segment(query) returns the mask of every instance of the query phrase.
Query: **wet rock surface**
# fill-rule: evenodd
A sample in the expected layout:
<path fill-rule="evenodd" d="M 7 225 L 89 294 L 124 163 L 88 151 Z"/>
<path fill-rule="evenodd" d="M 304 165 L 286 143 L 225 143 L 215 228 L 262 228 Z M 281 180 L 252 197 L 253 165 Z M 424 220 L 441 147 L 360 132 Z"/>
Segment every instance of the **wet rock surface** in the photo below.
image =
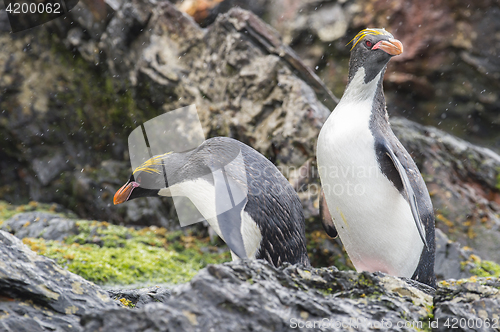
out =
<path fill-rule="evenodd" d="M 59 267 L 54 261 L 33 252 L 17 238 L 6 232 L 0 230 L 0 255 L 2 259 L 0 263 L 0 330 L 9 332 L 28 331 L 82 331 L 79 320 L 83 314 L 116 306 L 102 289 L 82 278 Z"/>
<path fill-rule="evenodd" d="M 464 266 L 472 253 L 470 250 L 465 250 L 457 243 L 450 240 L 440 229 L 436 229 L 436 253 L 435 272 L 438 280 L 457 279 L 469 278 L 475 274 Z"/>
<path fill-rule="evenodd" d="M 432 290 L 421 284 L 421 290 L 399 279 L 380 274 L 376 275 L 364 273 L 342 272 L 334 268 L 310 269 L 299 266 L 289 266 L 278 270 L 263 261 L 242 261 L 210 266 L 200 272 L 190 283 L 174 288 L 171 297 L 162 304 L 148 304 L 142 309 L 134 310 L 127 315 L 122 311 L 114 310 L 87 315 L 82 320 L 85 331 L 104 330 L 114 327 L 130 331 L 153 326 L 160 331 L 167 331 L 174 327 L 187 331 L 250 331 L 254 330 L 267 331 L 286 331 L 307 321 L 319 324 L 325 317 L 333 322 L 353 323 L 359 321 L 359 330 L 366 330 L 371 326 L 384 321 L 388 324 L 395 324 L 405 319 L 417 321 L 428 315 L 426 308 L 432 306 Z M 394 328 L 398 331 L 411 330 Z"/>
<path fill-rule="evenodd" d="M 130 303 L 129 306 L 139 309 L 150 303 L 165 302 L 171 295 L 171 290 L 158 286 L 145 288 L 135 289 L 113 289 L 107 291 L 109 295 L 115 302 L 119 304 L 123 304 L 123 299 L 131 302 L 124 302 L 126 303 Z"/>
<path fill-rule="evenodd" d="M 436 320 L 433 331 L 498 331 L 500 327 L 500 283 L 498 279 L 488 278 L 481 278 L 479 281 L 473 278 L 472 282 L 454 282 L 438 289 L 434 298 L 435 308 L 434 312 Z"/>
<path fill-rule="evenodd" d="M 188 331 L 236 330 L 243 331 L 269 331 L 310 330 L 339 331 L 348 327 L 360 331 L 379 329 L 386 331 L 403 331 L 428 330 L 449 331 L 454 323 L 456 329 L 462 331 L 497 331 L 499 287 L 497 279 L 482 278 L 440 284 L 436 292 L 427 286 L 405 279 L 400 279 L 385 275 L 339 271 L 334 268 L 308 269 L 298 266 L 290 266 L 276 269 L 261 261 L 230 262 L 209 267 L 200 272 L 190 283 L 174 288 L 170 297 L 161 303 L 148 303 L 143 308 L 126 312 L 120 309 L 112 309 L 102 312 L 89 314 L 82 318 L 82 323 L 86 331 L 109 329 L 114 326 L 127 331 L 154 327 L 159 331 L 168 331 L 173 327 Z"/>
<path fill-rule="evenodd" d="M 316 73 L 337 96 L 342 94 L 346 83 L 349 48 L 345 46 L 358 31 L 367 27 L 384 27 L 404 44 L 404 53 L 391 61 L 384 82 L 388 103 L 389 113 L 401 115 L 425 124 L 437 126 L 462 138 L 492 147 L 498 152 L 500 142 L 498 136 L 499 122 L 497 111 L 500 102 L 496 94 L 498 88 L 499 64 L 498 22 L 495 18 L 500 11 L 498 1 L 486 0 L 464 4 L 458 1 L 435 1 L 427 0 L 419 2 L 401 1 L 394 5 L 383 0 L 328 1 L 276 0 L 263 5 L 264 14 L 248 6 L 243 6 L 259 15 L 279 32 L 285 43 L 293 48 L 308 66 L 315 69 Z M 221 8 L 214 7 L 219 13 Z"/>

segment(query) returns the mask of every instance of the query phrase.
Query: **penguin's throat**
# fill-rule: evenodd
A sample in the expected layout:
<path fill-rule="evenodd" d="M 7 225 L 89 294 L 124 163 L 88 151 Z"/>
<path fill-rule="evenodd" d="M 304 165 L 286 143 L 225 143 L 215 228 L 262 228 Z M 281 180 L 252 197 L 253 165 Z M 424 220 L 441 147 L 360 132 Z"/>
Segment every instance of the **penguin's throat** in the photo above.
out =
<path fill-rule="evenodd" d="M 340 103 L 350 103 L 357 102 L 370 101 L 374 99 L 378 89 L 378 86 L 380 83 L 382 72 L 376 75 L 372 80 L 365 84 L 365 75 L 366 75 L 364 67 L 360 67 L 355 74 L 348 84 L 344 93 L 341 99 Z"/>
<path fill-rule="evenodd" d="M 158 195 L 166 197 L 172 197 L 177 195 L 172 194 L 171 188 L 169 187 L 164 187 L 166 188 L 161 188 L 158 193 Z"/>

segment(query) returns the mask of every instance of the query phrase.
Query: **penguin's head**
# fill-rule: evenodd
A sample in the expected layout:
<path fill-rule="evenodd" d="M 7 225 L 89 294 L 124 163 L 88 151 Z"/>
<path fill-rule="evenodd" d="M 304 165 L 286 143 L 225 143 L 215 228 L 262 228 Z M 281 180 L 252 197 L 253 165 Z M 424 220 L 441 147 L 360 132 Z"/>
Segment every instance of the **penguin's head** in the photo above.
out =
<path fill-rule="evenodd" d="M 120 204 L 135 198 L 146 197 L 153 197 L 162 196 L 161 191 L 178 182 L 178 178 L 175 171 L 181 169 L 185 162 L 186 158 L 186 153 L 174 153 L 171 152 L 152 157 L 136 168 L 135 168 L 128 181 L 115 193 L 113 201 L 115 205 Z"/>
<path fill-rule="evenodd" d="M 351 55 L 349 65 L 349 83 L 352 79 L 358 70 L 363 68 L 365 73 L 364 82 L 367 83 L 373 80 L 381 71 L 385 70 L 387 64 L 392 57 L 403 53 L 403 46 L 401 42 L 393 37 L 394 36 L 384 29 L 373 29 L 371 28 L 362 30 L 353 38 L 349 44 L 352 44 L 351 51 Z"/>
<path fill-rule="evenodd" d="M 124 185 L 115 193 L 113 201 L 115 205 L 120 204 L 132 199 L 142 197 L 152 197 L 159 196 L 159 189 L 153 189 L 146 187 L 141 187 L 141 183 L 143 178 L 150 178 L 150 176 L 145 174 L 140 174 L 136 175 L 132 174 L 129 179 L 128 182 Z M 164 187 L 165 185 L 158 184 Z M 147 180 L 149 182 L 151 181 Z"/>
<path fill-rule="evenodd" d="M 115 205 L 123 203 L 134 198 L 145 197 L 171 196 L 170 187 L 177 184 L 183 184 L 195 179 L 203 178 L 208 181 L 212 181 L 211 174 L 215 171 L 232 163 L 234 165 L 234 161 L 240 152 L 239 146 L 235 142 L 218 139 L 211 139 L 206 141 L 195 149 L 189 151 L 176 153 L 171 152 L 155 156 L 147 160 L 133 171 L 127 183 L 120 188 L 115 194 L 113 201 Z M 234 178 L 241 178 L 244 173 L 244 168 L 236 169 L 233 165 L 230 169 Z"/>

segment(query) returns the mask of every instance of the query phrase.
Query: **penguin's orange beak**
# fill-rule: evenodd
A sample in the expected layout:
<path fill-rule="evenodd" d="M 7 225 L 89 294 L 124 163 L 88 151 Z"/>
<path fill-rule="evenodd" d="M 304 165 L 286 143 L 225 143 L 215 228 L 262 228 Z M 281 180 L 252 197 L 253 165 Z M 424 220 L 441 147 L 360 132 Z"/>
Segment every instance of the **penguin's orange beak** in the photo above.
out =
<path fill-rule="evenodd" d="M 380 49 L 393 56 L 399 55 L 403 53 L 403 45 L 399 40 L 391 38 L 391 39 L 378 42 L 372 49 Z"/>
<path fill-rule="evenodd" d="M 134 188 L 139 186 L 139 184 L 135 182 L 131 181 L 133 182 L 129 182 L 124 185 L 115 193 L 113 201 L 114 205 L 120 204 L 126 202 L 129 198 Z"/>

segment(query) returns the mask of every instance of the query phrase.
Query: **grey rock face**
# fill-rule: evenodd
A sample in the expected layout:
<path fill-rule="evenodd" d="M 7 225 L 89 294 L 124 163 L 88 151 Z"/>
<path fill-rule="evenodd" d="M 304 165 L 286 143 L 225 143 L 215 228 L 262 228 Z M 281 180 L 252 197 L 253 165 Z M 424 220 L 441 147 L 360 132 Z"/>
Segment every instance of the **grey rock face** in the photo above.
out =
<path fill-rule="evenodd" d="M 464 268 L 461 263 L 466 262 L 470 254 L 461 248 L 459 244 L 448 239 L 448 238 L 440 229 L 436 229 L 436 254 L 435 269 L 436 277 L 440 280 L 470 278 L 473 274 L 466 270 Z"/>
<path fill-rule="evenodd" d="M 52 156 L 48 156 L 44 158 L 38 158 L 34 160 L 32 166 L 35 173 L 42 185 L 47 185 L 59 175 L 67 166 L 66 162 L 65 164 L 64 156 L 59 152 Z"/>
<path fill-rule="evenodd" d="M 475 249 L 482 258 L 500 262 L 500 196 L 497 186 L 497 175 L 500 168 L 500 156 L 489 149 L 477 146 L 435 128 L 423 126 L 411 121 L 393 117 L 391 124 L 394 131 L 403 144 L 412 155 L 423 175 L 432 198 L 433 204 L 436 211 L 436 225 L 453 240 Z"/>
<path fill-rule="evenodd" d="M 125 299 L 131 302 L 136 309 L 142 308 L 146 305 L 150 303 L 161 302 L 165 302 L 171 295 L 171 290 L 157 286 L 153 287 L 138 289 L 109 290 L 108 289 L 108 293 L 110 297 L 119 303 L 121 299 Z"/>
<path fill-rule="evenodd" d="M 496 331 L 500 330 L 500 283 L 498 279 L 482 278 L 474 282 L 468 282 L 464 283 L 456 282 L 452 282 L 448 287 L 441 287 L 437 290 L 435 298 L 435 329 L 432 331 L 486 331 L 484 332 Z"/>
<path fill-rule="evenodd" d="M 432 290 L 424 285 L 421 290 L 400 279 L 380 274 L 345 272 L 339 271 L 335 268 L 309 269 L 299 266 L 292 266 L 276 269 L 263 261 L 240 261 L 210 266 L 200 272 L 190 283 L 174 288 L 171 297 L 161 304 L 149 303 L 141 309 L 125 312 L 116 309 L 87 315 L 81 319 L 85 331 L 106 330 L 113 328 L 128 331 L 149 328 L 165 331 L 179 330 L 186 331 L 286 331 L 310 322 L 329 324 L 333 327 L 324 330 L 342 330 L 334 325 L 340 323 L 358 325 L 358 330 L 364 331 L 377 324 L 395 325 L 388 331 L 411 331 L 411 329 L 396 327 L 398 321 L 413 320 L 418 321 L 427 316 L 426 306 L 432 306 Z M 308 329 L 298 327 L 299 331 Z"/>
<path fill-rule="evenodd" d="M 98 287 L 82 278 L 61 268 L 52 260 L 34 253 L 17 238 L 6 232 L 0 231 L 0 290 L 0 330 L 9 332 L 30 331 L 81 331 L 79 317 L 94 310 L 102 310 L 116 306 L 107 294 Z"/>
<path fill-rule="evenodd" d="M 499 314 L 500 298 L 498 279 L 485 278 L 446 282 L 434 289 L 406 278 L 398 278 L 379 273 L 357 273 L 353 271 L 340 271 L 335 268 L 308 268 L 291 264 L 276 269 L 263 260 L 248 260 L 208 266 L 189 282 L 170 289 L 155 287 L 133 290 L 110 290 L 106 293 L 97 286 L 60 268 L 51 260 L 34 253 L 13 235 L 0 230 L 0 330 L 9 332 L 30 331 L 208 331 L 318 331 L 341 331 L 347 327 L 360 331 L 382 330 L 387 331 L 411 331 L 433 327 L 440 331 L 447 331 L 456 318 L 459 325 L 462 318 L 470 324 L 484 323 L 477 331 L 495 331 L 492 327 Z M 123 298 L 129 301 L 134 309 L 117 306 Z M 483 327 L 488 320 L 490 328 Z M 472 329 L 463 328 L 459 331 L 468 331 Z"/>

